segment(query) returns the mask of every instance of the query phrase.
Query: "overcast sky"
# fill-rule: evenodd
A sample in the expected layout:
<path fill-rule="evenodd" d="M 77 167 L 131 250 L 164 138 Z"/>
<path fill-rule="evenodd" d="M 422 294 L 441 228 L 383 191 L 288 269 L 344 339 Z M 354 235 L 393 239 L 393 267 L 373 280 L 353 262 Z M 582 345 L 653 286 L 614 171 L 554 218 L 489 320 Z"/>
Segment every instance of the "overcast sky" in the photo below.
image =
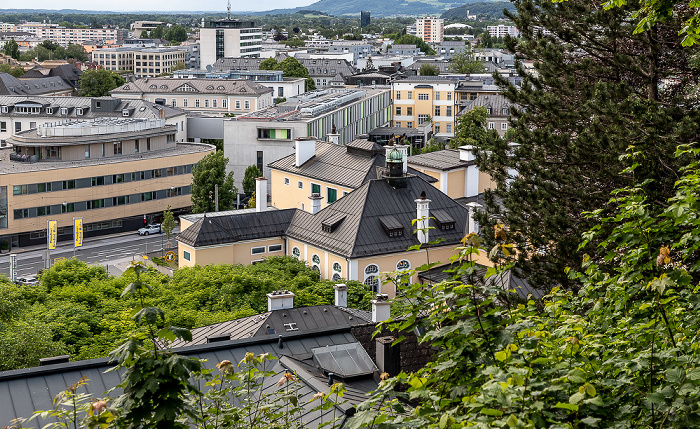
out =
<path fill-rule="evenodd" d="M 52 0 L 23 0 L 19 2 L 1 2 L 0 8 L 17 7 L 15 8 L 58 9 L 62 8 L 101 11 L 217 11 L 226 12 L 227 0 L 152 0 L 148 1 L 138 0 L 66 0 L 59 2 Z M 315 2 L 317 0 L 263 0 L 249 1 L 231 0 L 232 13 L 238 11 L 261 11 L 280 8 L 291 8 L 299 6 L 305 6 Z"/>

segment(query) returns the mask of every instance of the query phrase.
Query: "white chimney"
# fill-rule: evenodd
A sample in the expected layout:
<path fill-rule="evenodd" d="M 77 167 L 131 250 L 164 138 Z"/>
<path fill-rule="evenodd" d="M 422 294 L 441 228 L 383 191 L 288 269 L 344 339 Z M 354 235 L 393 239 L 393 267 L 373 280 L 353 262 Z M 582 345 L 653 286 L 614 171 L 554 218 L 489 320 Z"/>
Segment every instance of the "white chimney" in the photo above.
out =
<path fill-rule="evenodd" d="M 407 145 L 395 145 L 396 149 L 401 153 L 403 162 L 403 173 L 406 174 L 407 172 L 407 166 L 408 150 L 409 146 Z"/>
<path fill-rule="evenodd" d="M 262 212 L 267 210 L 267 179 L 263 177 L 256 178 L 255 198 L 256 208 L 256 212 Z"/>
<path fill-rule="evenodd" d="M 327 136 L 328 141 L 334 144 L 339 144 L 339 137 L 340 135 L 336 133 L 328 133 Z"/>
<path fill-rule="evenodd" d="M 429 206 L 431 200 L 427 199 L 423 191 L 420 198 L 416 199 L 415 201 L 417 205 L 416 225 L 416 229 L 417 237 L 420 243 L 424 244 L 429 241 L 429 232 L 428 228 L 430 224 L 429 215 L 430 217 Z"/>
<path fill-rule="evenodd" d="M 335 306 L 340 307 L 347 307 L 347 289 L 348 289 L 346 284 L 341 283 L 334 285 L 335 295 Z"/>
<path fill-rule="evenodd" d="M 278 310 L 285 309 L 290 309 L 294 307 L 293 303 L 295 294 L 287 290 L 279 290 L 267 294 L 268 302 L 268 311 Z"/>
<path fill-rule="evenodd" d="M 508 179 L 506 179 L 507 186 L 510 186 L 514 179 L 518 177 L 519 174 L 517 170 L 513 168 L 507 168 Z M 515 151 L 519 148 L 520 144 L 513 142 L 508 143 L 509 148 L 508 155 L 510 157 L 515 157 Z"/>
<path fill-rule="evenodd" d="M 474 216 L 478 210 L 483 206 L 475 202 L 472 202 L 467 204 L 468 208 L 468 233 L 479 233 L 479 226 L 478 222 L 474 218 Z"/>
<path fill-rule="evenodd" d="M 464 145 L 466 146 L 461 146 L 459 147 L 460 155 L 460 160 L 463 161 L 474 161 L 475 159 L 474 150 L 474 146 L 470 145 Z"/>
<path fill-rule="evenodd" d="M 389 319 L 391 315 L 390 309 L 391 303 L 388 299 L 388 295 L 384 294 L 377 294 L 375 300 L 371 300 L 372 308 L 372 322 L 377 323 L 382 322 Z"/>
<path fill-rule="evenodd" d="M 315 155 L 316 143 L 316 137 L 303 137 L 295 139 L 296 168 L 302 165 L 310 159 Z"/>
<path fill-rule="evenodd" d="M 311 214 L 315 214 L 319 212 L 321 209 L 321 200 L 324 198 L 319 195 L 321 194 L 313 193 L 309 198 L 311 201 Z"/>

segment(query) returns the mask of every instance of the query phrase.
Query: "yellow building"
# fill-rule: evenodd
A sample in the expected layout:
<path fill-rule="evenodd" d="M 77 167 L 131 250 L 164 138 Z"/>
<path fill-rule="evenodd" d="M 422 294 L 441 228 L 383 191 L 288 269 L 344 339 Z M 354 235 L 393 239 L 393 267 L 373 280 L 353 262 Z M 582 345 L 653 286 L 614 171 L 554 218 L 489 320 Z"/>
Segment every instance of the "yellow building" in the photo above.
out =
<path fill-rule="evenodd" d="M 36 128 L 13 135 L 8 141 L 13 148 L 5 149 L 0 167 L 0 236 L 15 246 L 42 243 L 46 241 L 46 225 L 48 220 L 58 220 L 59 239 L 71 239 L 73 217 L 83 217 L 85 236 L 124 230 L 134 230 L 144 225 L 144 220 L 160 214 L 169 206 L 175 210 L 189 208 L 193 166 L 214 149 L 212 145 L 175 142 L 176 125 L 165 125 L 165 119 L 141 119 L 124 117 L 72 121 L 41 125 Z"/>
<path fill-rule="evenodd" d="M 458 108 L 456 102 L 456 91 L 459 81 L 459 76 L 416 76 L 392 82 L 393 117 L 392 126 L 399 127 L 415 128 L 427 122 L 432 122 L 432 131 L 436 137 L 450 138 L 454 137 Z"/>

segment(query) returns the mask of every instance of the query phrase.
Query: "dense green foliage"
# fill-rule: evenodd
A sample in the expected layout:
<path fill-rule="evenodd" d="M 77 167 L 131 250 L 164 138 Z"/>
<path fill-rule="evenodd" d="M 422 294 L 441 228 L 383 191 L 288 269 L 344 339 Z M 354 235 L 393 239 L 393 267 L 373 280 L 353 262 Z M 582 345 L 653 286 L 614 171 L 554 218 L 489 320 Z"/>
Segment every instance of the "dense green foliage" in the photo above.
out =
<path fill-rule="evenodd" d="M 100 70 L 87 70 L 82 73 L 80 77 L 80 90 L 79 95 L 86 97 L 97 97 L 109 95 L 110 91 L 126 83 L 125 79 L 121 77 L 118 73 L 111 71 L 102 69 Z"/>
<path fill-rule="evenodd" d="M 70 44 L 65 48 L 49 40 L 47 40 L 33 48 L 21 54 L 20 59 L 23 61 L 39 60 L 37 61 L 55 60 L 68 59 L 82 61 L 86 61 L 90 58 L 82 46 L 78 44 Z"/>
<path fill-rule="evenodd" d="M 260 70 L 282 70 L 284 77 L 289 77 L 306 78 L 305 85 L 305 90 L 310 91 L 316 89 L 314 80 L 309 77 L 308 71 L 295 57 L 289 57 L 278 63 L 274 58 L 270 58 L 263 60 L 260 64 Z"/>
<path fill-rule="evenodd" d="M 25 72 L 21 67 L 16 66 L 14 67 L 8 64 L 0 64 L 0 73 L 7 73 L 15 77 L 19 77 L 23 75 Z"/>
<path fill-rule="evenodd" d="M 256 181 L 255 179 L 262 176 L 262 172 L 258 169 L 256 165 L 252 165 L 247 167 L 244 174 L 244 178 L 242 182 L 243 190 L 245 194 L 249 196 L 255 191 L 256 187 Z"/>
<path fill-rule="evenodd" d="M 438 76 L 439 74 L 439 70 L 437 66 L 429 64 L 422 64 L 418 72 L 419 76 Z"/>
<path fill-rule="evenodd" d="M 388 37 L 393 39 L 393 45 L 401 44 L 414 45 L 422 51 L 426 55 L 435 55 L 435 51 L 424 41 L 420 38 L 416 36 L 405 34 L 389 34 Z"/>
<path fill-rule="evenodd" d="M 19 47 L 15 40 L 14 39 L 10 39 L 10 40 L 6 42 L 4 48 L 3 47 L 4 54 L 9 56 L 16 60 L 20 60 L 20 54 Z"/>
<path fill-rule="evenodd" d="M 475 59 L 473 51 L 470 49 L 466 49 L 454 55 L 450 60 L 450 71 L 454 73 L 464 74 L 479 73 L 484 73 L 486 70 L 483 63 L 480 61 Z"/>
<path fill-rule="evenodd" d="M 229 210 L 233 208 L 235 201 L 235 197 L 238 191 L 233 183 L 233 172 L 226 173 L 226 167 L 229 158 L 225 158 L 222 150 L 210 153 L 200 160 L 193 170 L 193 178 L 191 194 L 192 210 L 195 213 L 212 212 L 216 210 L 216 185 L 218 185 L 218 194 L 219 210 Z"/>
<path fill-rule="evenodd" d="M 121 293 L 127 284 L 135 281 L 135 274 L 129 271 L 120 277 L 110 277 L 101 266 L 89 266 L 75 259 L 60 262 L 42 273 L 40 286 L 19 286 L 0 281 L 0 370 L 37 365 L 39 358 L 68 352 L 73 360 L 105 356 L 136 326 L 131 319 L 131 308 L 138 304 L 133 297 L 120 298 Z M 140 280 L 151 289 L 143 295 L 148 306 L 156 306 L 166 311 L 165 324 L 190 328 L 216 323 L 265 312 L 267 308 L 266 294 L 275 290 L 288 289 L 296 294 L 295 305 L 333 304 L 333 283 L 329 281 L 318 281 L 318 274 L 294 258 L 275 257 L 259 264 L 248 266 L 217 265 L 176 270 L 172 279 L 152 269 L 140 274 Z M 348 305 L 368 310 L 371 293 L 362 285 L 356 282 L 349 282 Z"/>

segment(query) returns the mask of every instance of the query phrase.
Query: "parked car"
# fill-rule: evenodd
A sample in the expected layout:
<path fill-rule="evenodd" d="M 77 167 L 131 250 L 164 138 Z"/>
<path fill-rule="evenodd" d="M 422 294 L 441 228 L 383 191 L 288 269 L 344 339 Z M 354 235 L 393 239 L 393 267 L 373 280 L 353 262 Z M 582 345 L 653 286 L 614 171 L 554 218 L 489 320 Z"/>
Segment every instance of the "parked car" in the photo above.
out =
<path fill-rule="evenodd" d="M 161 233 L 161 224 L 151 224 L 139 229 L 138 232 L 140 235 L 144 235 L 155 234 Z"/>
<path fill-rule="evenodd" d="M 31 276 L 16 277 L 16 282 L 17 284 L 30 286 L 38 285 L 39 282 L 37 276 L 29 275 Z"/>

